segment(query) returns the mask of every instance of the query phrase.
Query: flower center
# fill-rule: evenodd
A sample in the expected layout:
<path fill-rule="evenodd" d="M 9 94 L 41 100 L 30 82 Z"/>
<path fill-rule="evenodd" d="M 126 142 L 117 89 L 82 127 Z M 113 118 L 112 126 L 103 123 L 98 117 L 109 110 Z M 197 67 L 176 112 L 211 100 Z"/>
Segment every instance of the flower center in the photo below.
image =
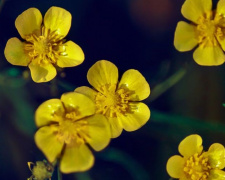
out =
<path fill-rule="evenodd" d="M 184 169 L 183 169 L 188 178 L 188 179 L 195 180 L 207 180 L 209 175 L 209 171 L 211 170 L 211 166 L 209 165 L 208 158 L 205 157 L 201 154 L 200 154 L 197 153 L 192 156 L 188 158 L 184 166 Z"/>
<path fill-rule="evenodd" d="M 197 28 L 197 36 L 199 44 L 203 45 L 204 47 L 206 46 L 210 47 L 219 45 L 218 44 L 218 40 L 219 38 L 222 39 L 224 38 L 223 28 L 221 22 L 222 21 L 224 21 L 221 16 L 216 16 L 214 20 L 212 20 L 212 13 L 208 13 L 210 14 L 206 14 L 206 17 L 203 16 L 199 18 Z"/>
<path fill-rule="evenodd" d="M 66 113 L 64 117 L 59 121 L 58 127 L 56 131 L 58 140 L 61 142 L 65 143 L 68 145 L 75 145 L 73 144 L 79 145 L 83 144 L 89 139 L 88 132 L 88 122 L 85 120 L 77 120 L 76 117 L 76 113 L 74 112 L 69 112 L 71 113 Z"/>
<path fill-rule="evenodd" d="M 25 48 L 26 51 L 28 51 L 28 54 L 32 60 L 35 59 L 39 60 L 38 61 L 38 64 L 42 64 L 49 63 L 49 62 L 55 64 L 60 54 L 61 55 L 66 55 L 66 49 L 64 45 L 63 44 L 62 37 L 55 32 L 49 32 L 51 31 L 45 28 L 43 26 L 42 29 L 40 36 L 35 35 L 37 34 L 32 34 L 26 37 Z"/>
<path fill-rule="evenodd" d="M 101 92 L 98 92 L 95 99 L 96 107 L 97 108 L 96 112 L 99 113 L 103 114 L 108 117 L 116 117 L 120 114 L 125 114 L 129 109 L 129 100 L 130 98 L 129 91 L 122 88 L 116 90 L 116 85 L 112 85 L 108 84 L 106 85 L 101 87 Z"/>

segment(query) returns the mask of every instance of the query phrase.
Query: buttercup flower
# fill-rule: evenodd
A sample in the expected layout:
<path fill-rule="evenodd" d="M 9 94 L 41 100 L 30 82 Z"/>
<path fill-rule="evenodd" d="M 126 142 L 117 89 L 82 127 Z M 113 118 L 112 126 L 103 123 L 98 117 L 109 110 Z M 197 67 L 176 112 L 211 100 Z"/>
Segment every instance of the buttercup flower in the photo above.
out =
<path fill-rule="evenodd" d="M 44 153 L 48 160 L 52 163 L 58 158 L 60 158 L 60 165 L 59 165 L 61 172 L 68 173 L 80 171 L 84 171 L 92 167 L 94 161 L 94 157 L 87 145 L 88 143 L 94 150 L 99 151 L 106 147 L 110 141 L 111 135 L 109 126 L 107 121 L 104 116 L 99 114 L 95 114 L 95 104 L 85 95 L 73 92 L 62 94 L 61 99 L 52 99 L 45 102 L 39 106 L 36 112 L 35 117 L 36 124 L 39 128 L 35 135 L 35 141 L 40 150 Z"/>
<path fill-rule="evenodd" d="M 204 153 L 202 143 L 202 138 L 198 135 L 194 134 L 187 137 L 180 142 L 178 149 L 181 155 L 175 155 L 170 158 L 167 163 L 167 171 L 170 176 L 177 179 L 182 180 L 225 180 L 225 172 L 221 170 L 225 167 L 225 151 L 224 146 L 218 143 L 212 144 L 209 149 Z"/>
<path fill-rule="evenodd" d="M 84 54 L 82 50 L 78 45 L 71 41 L 65 42 L 64 38 L 68 33 L 71 26 L 71 20 L 72 18 L 70 13 L 64 9 L 59 7 L 51 7 L 46 13 L 42 24 L 42 16 L 39 10 L 35 8 L 30 8 L 28 9 L 18 16 L 15 22 L 15 25 L 20 35 L 26 42 L 21 42 L 18 38 L 14 37 L 8 40 L 4 51 L 6 59 L 13 65 L 26 66 L 30 67 L 32 80 L 39 83 L 42 82 L 46 82 L 52 80 L 56 75 L 56 66 L 64 68 L 65 67 L 71 67 L 76 66 L 82 63 L 84 59 Z"/>
<path fill-rule="evenodd" d="M 215 65 L 219 65 L 223 64 L 225 60 L 225 56 L 223 50 L 225 50 L 225 0 L 219 0 L 217 5 L 217 9 L 214 11 L 212 11 L 212 0 L 186 0 L 183 5 L 181 11 L 182 15 L 193 23 L 190 24 L 183 21 L 178 22 L 177 27 L 175 33 L 174 46 L 175 44 L 176 49 L 182 52 L 192 50 L 195 46 L 199 45 L 194 52 L 193 57 L 196 62 L 200 65 L 210 66 Z"/>
<path fill-rule="evenodd" d="M 111 128 L 112 138 L 118 137 L 121 133 L 124 128 L 127 131 L 133 131 L 138 129 L 146 123 L 150 117 L 150 111 L 147 105 L 138 101 L 146 99 L 150 93 L 150 89 L 149 85 L 145 79 L 138 70 L 131 69 L 126 71 L 121 78 L 120 82 L 118 82 L 118 70 L 116 66 L 112 63 L 106 60 L 102 60 L 95 63 L 89 70 L 87 74 L 87 78 L 89 82 L 95 89 L 84 86 L 75 89 L 75 93 L 76 92 L 82 93 L 86 95 L 94 101 L 96 106 L 96 113 L 102 114 L 106 116 Z"/>

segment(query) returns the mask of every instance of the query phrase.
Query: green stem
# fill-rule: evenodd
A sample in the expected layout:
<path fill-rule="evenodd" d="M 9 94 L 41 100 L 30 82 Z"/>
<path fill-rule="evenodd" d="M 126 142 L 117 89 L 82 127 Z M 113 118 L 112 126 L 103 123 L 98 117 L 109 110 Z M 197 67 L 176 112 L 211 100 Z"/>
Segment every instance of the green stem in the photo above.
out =
<path fill-rule="evenodd" d="M 147 100 L 148 101 L 153 101 L 163 94 L 164 93 L 173 86 L 177 83 L 183 78 L 186 73 L 186 69 L 182 68 L 179 70 L 163 82 L 159 84 L 152 90 L 151 95 Z"/>
<path fill-rule="evenodd" d="M 57 169 L 58 180 L 62 180 L 62 175 L 60 171 L 59 166 Z"/>

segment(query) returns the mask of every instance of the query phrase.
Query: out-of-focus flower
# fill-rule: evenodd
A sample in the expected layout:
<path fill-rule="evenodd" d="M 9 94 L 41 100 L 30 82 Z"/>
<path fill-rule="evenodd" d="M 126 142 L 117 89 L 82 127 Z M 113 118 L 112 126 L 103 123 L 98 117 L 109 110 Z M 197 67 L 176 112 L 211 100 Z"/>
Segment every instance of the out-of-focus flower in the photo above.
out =
<path fill-rule="evenodd" d="M 39 10 L 35 8 L 30 8 L 28 9 L 18 16 L 15 22 L 15 25 L 20 35 L 20 36 L 26 41 L 22 42 L 16 37 L 9 39 L 6 45 L 4 53 L 7 60 L 13 65 L 26 66 L 30 67 L 32 80 L 39 83 L 42 82 L 46 82 L 52 80 L 57 74 L 56 70 L 56 66 L 64 68 L 65 67 L 71 67 L 76 66 L 82 63 L 84 59 L 84 54 L 82 50 L 78 45 L 71 41 L 65 42 L 64 38 L 68 33 L 71 26 L 71 21 L 72 17 L 70 13 L 64 9 L 59 7 L 51 7 L 46 13 L 42 23 L 42 16 Z"/>
<path fill-rule="evenodd" d="M 173 21 L 177 18 L 174 18 L 177 12 L 175 11 L 176 5 L 174 0 L 156 0 L 158 1 L 152 0 L 136 0 L 134 1 L 128 1 L 130 14 L 132 19 L 133 19 L 135 24 L 149 34 L 156 33 L 160 33 L 161 36 L 168 31 L 164 31 L 168 29 L 169 29 L 174 22 Z M 156 38 L 159 39 L 159 35 L 157 34 Z"/>
<path fill-rule="evenodd" d="M 127 131 L 133 131 L 138 129 L 142 126 L 149 120 L 150 116 L 150 111 L 147 105 L 139 101 L 146 99 L 150 93 L 150 89 L 149 85 L 145 79 L 139 71 L 132 69 L 126 71 L 123 75 L 120 81 L 118 83 L 118 70 L 116 66 L 112 63 L 106 60 L 102 60 L 95 63 L 89 70 L 87 74 L 87 78 L 89 82 L 95 89 L 92 89 L 86 86 L 78 87 L 75 91 L 86 95 L 94 101 L 96 106 L 96 113 L 105 115 L 107 118 L 111 128 L 112 138 L 116 138 L 121 134 L 123 129 Z"/>
<path fill-rule="evenodd" d="M 198 45 L 198 46 L 194 52 L 193 57 L 196 62 L 200 65 L 210 66 L 223 64 L 225 60 L 225 56 L 223 50 L 225 50 L 225 0 L 219 0 L 216 11 L 212 11 L 212 0 L 186 0 L 183 5 L 181 11 L 183 16 L 192 22 L 191 24 L 187 23 L 183 21 L 178 22 L 177 27 L 175 33 L 174 44 L 177 50 L 182 52 L 191 50 Z"/>
<path fill-rule="evenodd" d="M 87 144 L 89 144 L 94 150 L 99 151 L 106 147 L 110 140 L 111 135 L 109 126 L 105 117 L 99 114 L 95 114 L 95 104 L 86 96 L 82 94 L 74 92 L 70 92 L 62 95 L 61 99 L 52 99 L 45 102 L 39 106 L 36 112 L 35 116 L 36 124 L 39 128 L 35 135 L 35 141 L 40 150 L 44 153 L 50 163 L 54 162 L 58 158 L 60 158 L 60 165 L 59 165 L 61 172 L 66 173 L 76 172 L 80 171 L 84 171 L 92 167 L 94 161 L 94 157 Z"/>
<path fill-rule="evenodd" d="M 35 179 L 40 180 L 44 180 L 48 179 L 51 180 L 52 175 L 54 170 L 54 167 L 45 160 L 41 161 L 37 161 L 36 163 L 30 162 L 28 162 L 28 166 L 31 172 L 32 172 L 32 176 L 26 180 L 33 180 Z"/>
<path fill-rule="evenodd" d="M 212 144 L 209 149 L 204 153 L 202 143 L 202 138 L 198 135 L 191 135 L 183 139 L 179 145 L 178 150 L 182 156 L 175 155 L 170 158 L 167 163 L 167 171 L 170 176 L 177 179 L 184 180 L 221 180 L 225 179 L 225 172 L 221 170 L 225 167 L 225 151 L 224 146 L 218 143 Z"/>

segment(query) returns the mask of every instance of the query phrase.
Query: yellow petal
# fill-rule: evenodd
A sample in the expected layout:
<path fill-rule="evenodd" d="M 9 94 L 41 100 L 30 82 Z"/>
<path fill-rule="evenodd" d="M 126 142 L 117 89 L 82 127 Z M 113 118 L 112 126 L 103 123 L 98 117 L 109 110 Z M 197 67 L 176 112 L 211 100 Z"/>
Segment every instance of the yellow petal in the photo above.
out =
<path fill-rule="evenodd" d="M 222 37 L 220 36 L 216 36 L 217 39 L 223 50 L 225 50 L 225 40 L 223 36 Z"/>
<path fill-rule="evenodd" d="M 30 70 L 31 72 L 31 76 L 34 82 L 40 83 L 43 82 L 47 82 L 51 80 L 55 77 L 57 73 L 55 68 L 51 63 L 43 64 L 39 64 L 38 65 L 37 60 L 33 60 L 29 65 Z"/>
<path fill-rule="evenodd" d="M 225 56 L 222 50 L 219 46 L 207 47 L 199 46 L 194 52 L 193 57 L 196 63 L 200 64 L 198 65 L 209 66 L 215 66 L 223 64 L 225 60 Z"/>
<path fill-rule="evenodd" d="M 97 94 L 97 92 L 91 88 L 90 88 L 86 86 L 82 86 L 77 88 L 76 87 L 75 92 L 80 93 L 85 95 L 94 101 L 95 101 L 95 97 Z"/>
<path fill-rule="evenodd" d="M 66 10 L 62 8 L 58 7 L 52 7 L 50 8 L 49 8 L 44 17 L 44 25 L 48 30 L 49 28 L 51 32 L 55 32 L 63 38 L 68 34 L 69 30 L 70 30 L 72 17 L 70 13 Z"/>
<path fill-rule="evenodd" d="M 225 15 L 225 0 L 219 0 L 217 4 L 216 13 L 218 15 Z"/>
<path fill-rule="evenodd" d="M 91 116 L 87 118 L 86 119 L 88 123 L 88 134 L 90 138 L 89 137 L 87 141 L 94 150 L 99 151 L 106 147 L 109 144 L 111 136 L 111 133 L 109 124 L 105 116 L 104 116 L 100 114 L 96 114 L 93 116 Z"/>
<path fill-rule="evenodd" d="M 65 108 L 68 112 L 71 111 L 76 111 L 76 119 L 80 119 L 87 116 L 93 115 L 95 112 L 95 105 L 93 101 L 91 99 L 84 95 L 79 93 L 74 92 L 70 92 L 68 93 L 64 93 L 61 97 L 61 99 L 63 103 Z"/>
<path fill-rule="evenodd" d="M 179 145 L 178 149 L 181 155 L 183 155 L 185 157 L 189 157 L 195 154 L 196 153 L 201 153 L 203 149 L 202 143 L 202 139 L 199 135 L 195 134 L 194 135 L 190 135 L 188 136 L 184 139 L 183 139 Z"/>
<path fill-rule="evenodd" d="M 62 117 L 65 112 L 63 105 L 61 101 L 62 100 L 56 99 L 50 99 L 41 104 L 37 109 L 35 113 L 35 120 L 37 127 L 39 127 L 47 125 L 52 122 L 56 122 L 59 120 L 55 118 L 55 116 L 56 114 Z"/>
<path fill-rule="evenodd" d="M 79 146 L 68 147 L 66 146 L 65 150 L 60 163 L 60 168 L 61 172 L 66 173 L 70 173 L 74 172 L 85 171 L 89 169 L 93 166 L 94 162 L 94 157 L 88 147 L 84 144 Z"/>
<path fill-rule="evenodd" d="M 66 43 L 62 45 L 65 46 L 66 52 L 61 55 L 60 55 L 58 60 L 57 61 L 57 65 L 60 67 L 72 67 L 76 66 L 80 64 L 84 61 L 84 54 L 82 50 L 78 45 L 71 41 L 69 41 L 67 42 Z"/>
<path fill-rule="evenodd" d="M 225 151 L 224 146 L 218 143 L 215 143 L 211 145 L 208 151 L 209 152 L 206 152 L 208 157 L 210 166 L 213 168 L 223 169 L 225 166 Z"/>
<path fill-rule="evenodd" d="M 199 17 L 204 15 L 210 11 L 211 11 L 212 7 L 212 0 L 186 0 L 183 5 L 181 11 L 182 15 L 189 20 L 198 24 L 198 21 Z"/>
<path fill-rule="evenodd" d="M 225 172 L 221 170 L 217 169 L 212 169 L 214 170 L 211 170 L 209 175 L 208 180 L 225 180 Z"/>
<path fill-rule="evenodd" d="M 34 8 L 30 8 L 28 9 L 18 16 L 15 22 L 15 25 L 20 35 L 24 40 L 26 36 L 34 33 L 39 34 L 41 29 L 42 19 L 42 15 L 38 9 Z"/>
<path fill-rule="evenodd" d="M 119 83 L 119 88 L 122 88 L 127 89 L 131 91 L 130 100 L 133 101 L 139 101 L 147 98 L 150 94 L 150 88 L 148 83 L 141 73 L 139 71 L 132 69 L 128 70 L 123 74 L 123 75 L 120 82 Z"/>
<path fill-rule="evenodd" d="M 175 155 L 171 157 L 170 158 L 167 163 L 166 168 L 167 171 L 169 175 L 173 178 L 181 178 L 183 175 L 183 169 L 185 161 L 184 160 L 181 156 L 177 155 Z"/>
<path fill-rule="evenodd" d="M 116 138 L 121 135 L 123 128 L 121 122 L 117 119 L 119 118 L 114 117 L 116 118 L 107 117 L 109 118 L 107 118 L 110 125 L 111 133 L 111 138 Z"/>
<path fill-rule="evenodd" d="M 96 62 L 89 70 L 87 74 L 87 78 L 90 84 L 96 89 L 101 92 L 102 92 L 101 87 L 107 84 L 116 85 L 118 81 L 118 70 L 116 66 L 112 63 L 110 61 L 102 60 L 97 62 Z"/>
<path fill-rule="evenodd" d="M 188 178 L 184 173 L 181 178 L 178 179 L 181 180 L 190 180 L 189 176 Z"/>
<path fill-rule="evenodd" d="M 129 105 L 134 108 L 131 108 L 131 113 L 129 113 L 129 112 L 124 115 L 122 115 L 118 116 L 119 120 L 121 123 L 123 128 L 127 131 L 134 131 L 138 129 L 144 125 L 149 120 L 150 116 L 150 111 L 147 105 L 143 103 L 137 102 L 139 103 L 130 103 Z"/>
<path fill-rule="evenodd" d="M 27 66 L 30 61 L 29 55 L 25 53 L 24 48 L 24 43 L 23 43 L 17 38 L 12 38 L 8 40 L 4 51 L 5 56 L 8 62 L 14 65 L 25 66 Z"/>
<path fill-rule="evenodd" d="M 57 138 L 53 131 L 53 128 L 49 126 L 45 126 L 45 127 L 40 128 L 36 133 L 34 137 L 35 138 L 35 142 L 38 147 L 45 155 L 50 162 L 53 162 L 60 154 L 62 150 L 64 144 L 59 142 L 57 139 Z"/>
<path fill-rule="evenodd" d="M 189 24 L 183 21 L 179 21 L 181 22 L 178 22 L 175 32 L 174 43 L 174 45 L 177 50 L 182 52 L 191 50 L 192 49 L 198 44 L 198 40 L 196 38 L 196 26 Z"/>

